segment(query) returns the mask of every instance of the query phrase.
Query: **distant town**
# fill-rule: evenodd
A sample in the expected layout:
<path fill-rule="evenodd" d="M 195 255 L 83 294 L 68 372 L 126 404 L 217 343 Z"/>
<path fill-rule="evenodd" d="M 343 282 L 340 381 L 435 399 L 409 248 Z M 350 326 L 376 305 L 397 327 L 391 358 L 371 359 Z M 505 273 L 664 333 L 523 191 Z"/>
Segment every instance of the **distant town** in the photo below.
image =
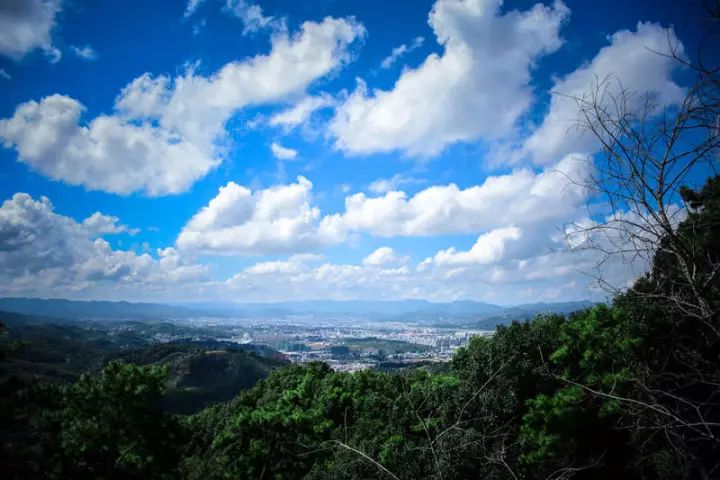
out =
<path fill-rule="evenodd" d="M 364 318 L 297 316 L 288 318 L 268 319 L 213 317 L 202 317 L 174 320 L 175 328 L 162 328 L 151 334 L 154 341 L 161 343 L 174 342 L 182 340 L 227 342 L 243 345 L 266 346 L 278 352 L 293 363 L 305 363 L 315 361 L 324 361 L 337 371 L 354 371 L 371 368 L 391 369 L 409 366 L 448 361 L 456 350 L 465 345 L 474 336 L 488 336 L 494 334 L 492 330 L 463 329 L 433 326 L 426 326 L 401 322 L 381 322 L 368 320 Z M 146 324 L 141 326 L 134 324 L 130 328 L 158 328 L 158 325 Z"/>
<path fill-rule="evenodd" d="M 338 371 L 354 371 L 366 369 L 388 370 L 447 362 L 457 349 L 467 344 L 473 336 L 492 336 L 498 326 L 526 320 L 538 314 L 561 314 L 587 308 L 592 302 L 540 303 L 505 307 L 477 302 L 434 303 L 418 300 L 369 302 L 361 301 L 320 301 L 255 304 L 168 305 L 119 302 L 86 302 L 55 299 L 0 298 L 0 311 L 39 316 L 37 322 L 69 322 L 84 329 L 103 331 L 114 336 L 114 343 L 126 347 L 135 345 L 138 339 L 159 344 L 192 342 L 211 348 L 241 347 L 261 355 L 298 363 L 322 361 Z"/>

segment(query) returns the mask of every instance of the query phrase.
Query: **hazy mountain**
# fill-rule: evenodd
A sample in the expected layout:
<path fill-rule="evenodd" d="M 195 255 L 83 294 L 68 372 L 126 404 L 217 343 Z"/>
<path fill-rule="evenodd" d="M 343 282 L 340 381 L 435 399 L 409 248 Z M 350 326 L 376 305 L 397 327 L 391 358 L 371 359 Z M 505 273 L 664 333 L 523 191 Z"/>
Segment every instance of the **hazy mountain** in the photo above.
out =
<path fill-rule="evenodd" d="M 528 313 L 534 315 L 541 313 L 552 313 L 565 314 L 580 310 L 586 309 L 596 303 L 585 300 L 583 301 L 562 302 L 546 303 L 542 302 L 526 304 L 508 307 L 504 309 L 504 314 L 523 313 Z"/>
<path fill-rule="evenodd" d="M 466 301 L 443 303 L 435 303 L 423 300 L 413 300 L 381 301 L 347 300 L 343 301 L 324 300 L 279 302 L 273 303 L 225 303 L 215 304 L 211 303 L 181 304 L 179 305 L 189 308 L 220 311 L 230 313 L 262 313 L 273 312 L 289 314 L 359 315 L 371 315 L 394 316 L 407 315 L 419 312 L 445 314 L 483 314 L 499 312 L 503 307 L 486 303 Z"/>
<path fill-rule="evenodd" d="M 121 301 L 117 302 L 111 301 L 79 301 L 60 299 L 19 298 L 0 298 L 0 311 L 31 315 L 36 315 L 60 318 L 81 319 L 136 319 L 186 317 L 199 315 L 197 311 L 182 307 L 151 303 L 134 303 Z"/>
<path fill-rule="evenodd" d="M 58 299 L 15 298 L 0 298 L 0 311 L 59 318 L 84 319 L 153 319 L 184 318 L 203 315 L 211 316 L 256 317 L 278 317 L 298 315 L 331 316 L 362 316 L 387 320 L 410 320 L 440 322 L 462 319 L 512 318 L 525 319 L 540 313 L 566 313 L 587 308 L 592 301 L 525 304 L 508 307 L 473 301 L 461 301 L 438 303 L 420 300 L 380 301 L 305 301 L 266 303 L 247 303 L 213 302 L 178 304 L 164 304 L 97 301 L 77 301 Z"/>

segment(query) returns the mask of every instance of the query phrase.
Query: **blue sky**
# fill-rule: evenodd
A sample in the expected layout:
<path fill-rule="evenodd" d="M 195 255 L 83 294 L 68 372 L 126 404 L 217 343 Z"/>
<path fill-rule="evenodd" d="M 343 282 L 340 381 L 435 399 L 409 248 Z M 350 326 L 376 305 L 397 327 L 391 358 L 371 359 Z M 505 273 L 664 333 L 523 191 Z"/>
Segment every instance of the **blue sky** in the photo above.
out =
<path fill-rule="evenodd" d="M 432 300 L 475 299 L 504 304 L 597 298 L 605 294 L 589 285 L 596 260 L 590 253 L 563 249 L 558 229 L 587 217 L 588 192 L 566 183 L 568 174 L 583 176 L 598 147 L 589 137 L 571 129 L 573 109 L 560 93 L 580 95 L 591 88 L 593 79 L 613 75 L 635 91 L 654 91 L 668 105 L 681 101 L 689 74 L 661 55 L 672 41 L 691 56 L 703 43 L 691 10 L 676 1 L 590 2 L 501 2 L 497 0 L 253 2 L 240 0 L 88 2 L 52 0 L 0 1 L 0 141 L 0 263 L 3 268 L 2 295 L 173 301 L 204 299 L 247 301 L 324 298 L 426 298 Z M 633 265 L 609 265 L 608 276 L 621 285 L 638 273 Z"/>

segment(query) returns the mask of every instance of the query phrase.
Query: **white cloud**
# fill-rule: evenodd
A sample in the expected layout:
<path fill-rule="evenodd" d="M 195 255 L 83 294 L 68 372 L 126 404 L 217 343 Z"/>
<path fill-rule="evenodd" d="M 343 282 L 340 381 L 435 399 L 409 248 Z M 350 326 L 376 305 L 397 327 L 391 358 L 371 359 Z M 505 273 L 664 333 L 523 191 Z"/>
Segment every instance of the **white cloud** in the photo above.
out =
<path fill-rule="evenodd" d="M 517 240 L 522 236 L 522 231 L 516 227 L 505 227 L 492 230 L 480 236 L 469 251 L 459 252 L 454 248 L 438 252 L 433 259 L 434 264 L 441 266 L 448 266 L 495 263 L 501 260 L 505 252 L 507 242 Z"/>
<path fill-rule="evenodd" d="M 0 283 L 3 294 L 29 292 L 35 294 L 51 295 L 55 292 L 68 292 L 105 287 L 112 290 L 126 288 L 166 288 L 184 282 L 197 281 L 206 275 L 206 267 L 185 263 L 173 248 L 160 250 L 156 259 L 147 253 L 139 255 L 131 251 L 114 250 L 106 240 L 97 237 L 112 226 L 116 230 L 126 228 L 118 225 L 118 219 L 97 213 L 80 223 L 68 217 L 55 213 L 52 203 L 46 197 L 36 200 L 24 193 L 18 193 L 0 206 Z"/>
<path fill-rule="evenodd" d="M 259 301 L 306 299 L 345 299 L 366 298 L 383 299 L 407 298 L 407 280 L 410 273 L 408 267 L 384 268 L 377 266 L 363 266 L 359 265 L 323 263 L 315 265 L 317 259 L 310 259 L 300 256 L 293 256 L 284 261 L 262 262 L 247 268 L 227 280 L 223 286 L 229 294 Z M 277 295 L 282 290 L 282 296 Z"/>
<path fill-rule="evenodd" d="M 353 21 L 327 17 L 321 23 L 305 22 L 297 34 L 278 33 L 273 36 L 271 52 L 242 61 L 229 63 L 209 77 L 201 76 L 192 68 L 179 77 L 142 75 L 125 87 L 116 101 L 116 114 L 97 116 L 86 124 L 79 122 L 84 106 L 75 99 L 60 95 L 47 96 L 39 102 L 31 101 L 18 106 L 13 117 L 0 120 L 0 137 L 7 148 L 16 147 L 20 160 L 47 176 L 91 189 L 123 194 L 140 191 L 153 196 L 183 192 L 221 162 L 226 140 L 224 126 L 233 114 L 244 107 L 280 101 L 289 96 L 303 92 L 310 83 L 336 69 L 349 60 L 348 46 L 365 33 L 363 27 Z"/>
<path fill-rule="evenodd" d="M 591 271 L 597 259 L 596 253 L 588 251 L 558 251 L 549 253 L 536 252 L 520 259 L 507 259 L 491 264 L 475 263 L 459 266 L 439 266 L 431 265 L 427 268 L 413 269 L 405 265 L 393 266 L 370 264 L 336 264 L 295 256 L 282 260 L 266 261 L 247 267 L 216 288 L 231 297 L 264 301 L 322 299 L 338 299 L 393 300 L 413 298 L 441 301 L 469 299 L 509 304 L 538 301 L 579 300 L 590 298 L 603 300 L 604 292 L 586 288 L 591 283 L 582 270 Z M 615 280 L 626 281 L 633 276 L 626 265 L 616 262 L 607 271 Z"/>
<path fill-rule="evenodd" d="M 424 41 L 424 37 L 417 37 L 409 44 L 403 44 L 398 47 L 393 48 L 390 55 L 384 59 L 381 63 L 381 68 L 388 69 L 392 67 L 400 58 L 406 54 L 415 50 L 423 45 Z"/>
<path fill-rule="evenodd" d="M 282 160 L 292 160 L 296 158 L 298 153 L 295 149 L 285 147 L 275 142 L 273 142 L 270 147 L 273 154 L 277 159 Z"/>
<path fill-rule="evenodd" d="M 253 255 L 280 253 L 293 253 L 312 250 L 337 242 L 337 238 L 321 229 L 319 208 L 311 206 L 311 195 L 312 183 L 303 177 L 298 177 L 297 183 L 276 186 L 254 192 L 233 182 L 221 187 L 218 194 L 184 226 L 177 240 L 177 244 L 181 249 L 220 254 Z"/>
<path fill-rule="evenodd" d="M 568 157 L 556 165 L 537 173 L 529 169 L 522 169 L 506 175 L 490 176 L 480 185 L 462 189 L 453 184 L 431 186 L 410 197 L 403 191 L 391 191 L 382 196 L 372 197 L 359 193 L 346 197 L 344 212 L 322 216 L 320 210 L 312 204 L 312 183 L 303 177 L 298 177 L 297 183 L 276 186 L 254 192 L 233 182 L 221 188 L 217 196 L 187 223 L 177 240 L 179 248 L 222 254 L 254 255 L 276 253 L 295 253 L 312 250 L 344 241 L 351 234 L 367 234 L 383 237 L 410 236 L 431 236 L 465 233 L 478 233 L 509 226 L 528 227 L 546 233 L 548 224 L 557 229 L 565 222 L 576 220 L 586 201 L 587 191 L 570 180 L 580 181 L 587 173 L 587 163 Z"/>
<path fill-rule="evenodd" d="M 682 100 L 685 92 L 672 80 L 672 73 L 678 63 L 669 57 L 671 45 L 675 45 L 681 54 L 682 48 L 673 31 L 652 23 L 639 23 L 635 31 L 621 30 L 608 37 L 610 44 L 600 50 L 591 62 L 556 81 L 551 98 L 549 110 L 542 123 L 525 142 L 519 155 L 529 155 L 537 164 L 548 164 L 571 152 L 593 153 L 598 147 L 597 140 L 588 132 L 581 131 L 575 128 L 579 119 L 579 112 L 577 104 L 573 97 L 582 97 L 588 95 L 596 84 L 611 77 L 606 84 L 610 96 L 618 94 L 621 87 L 634 94 L 634 102 L 641 102 L 645 93 L 654 92 L 660 104 L 672 104 Z M 639 105 L 630 103 L 629 108 L 634 109 Z"/>
<path fill-rule="evenodd" d="M 120 223 L 119 217 L 104 214 L 100 212 L 95 212 L 89 217 L 82 221 L 82 226 L 92 235 L 116 234 L 128 232 L 131 235 L 136 235 L 141 230 L 136 228 L 130 228 L 126 225 Z"/>
<path fill-rule="evenodd" d="M 408 261 L 408 257 L 401 257 L 397 256 L 393 249 L 389 247 L 380 247 L 363 259 L 363 265 L 368 266 L 384 266 L 394 264 L 402 264 Z"/>
<path fill-rule="evenodd" d="M 56 17 L 62 6 L 60 0 L 3 0 L 0 4 L 0 54 L 18 60 L 35 49 L 41 49 L 49 58 L 51 62 L 57 62 L 61 57 L 61 53 L 53 44 L 51 36 L 52 31 L 56 24 Z"/>
<path fill-rule="evenodd" d="M 254 275 L 267 275 L 290 274 L 300 273 L 301 267 L 300 263 L 292 261 L 269 261 L 256 264 L 246 269 L 245 272 Z"/>
<path fill-rule="evenodd" d="M 146 74 L 136 79 L 123 90 L 117 101 L 118 109 L 131 118 L 155 120 L 164 128 L 180 134 L 194 142 L 209 143 L 222 134 L 225 122 L 238 110 L 248 106 L 279 102 L 292 95 L 301 93 L 314 81 L 337 69 L 350 59 L 348 48 L 351 43 L 364 35 L 364 28 L 352 20 L 338 19 L 328 17 L 320 22 L 304 22 L 299 32 L 291 36 L 286 32 L 279 32 L 272 37 L 272 49 L 268 55 L 258 55 L 242 62 L 231 62 L 209 77 L 198 75 L 193 67 L 175 80 L 162 75 L 156 77 Z"/>
<path fill-rule="evenodd" d="M 324 216 L 312 204 L 310 182 L 300 177 L 296 183 L 252 191 L 231 183 L 187 224 L 177 241 L 181 252 L 188 250 L 204 253 L 252 255 L 290 253 L 289 258 L 265 260 L 244 269 L 217 287 L 218 294 L 258 301 L 301 299 L 388 299 L 421 298 L 440 301 L 471 299 L 504 303 L 563 300 L 602 299 L 606 292 L 591 287 L 601 253 L 577 242 L 568 251 L 560 229 L 564 224 L 584 222 L 587 192 L 569 180 L 587 175 L 588 162 L 568 158 L 539 172 L 528 169 L 517 170 L 509 174 L 488 177 L 484 183 L 463 190 L 453 185 L 432 186 L 408 197 L 404 192 L 391 192 L 373 199 L 361 194 L 347 196 L 344 212 Z M 460 233 L 480 234 L 469 249 L 444 248 L 413 267 L 409 259 L 386 245 L 370 253 L 358 264 L 327 262 L 318 257 L 296 254 L 344 242 L 352 233 L 385 237 L 446 235 Z M 603 278 L 616 285 L 626 285 L 641 272 L 643 266 L 620 256 L 611 259 L 602 266 Z"/>
<path fill-rule="evenodd" d="M 0 137 L 7 148 L 15 146 L 20 160 L 46 176 L 90 189 L 125 194 L 140 190 L 152 196 L 183 192 L 220 162 L 213 152 L 200 148 L 183 137 L 145 123 L 133 124 L 115 116 L 100 115 L 84 126 L 79 123 L 84 106 L 68 96 L 53 95 L 38 102 L 32 101 L 19 105 L 11 119 L 0 120 Z"/>
<path fill-rule="evenodd" d="M 334 100 L 327 94 L 323 93 L 316 96 L 307 96 L 303 98 L 293 106 L 277 113 L 272 116 L 268 123 L 272 126 L 281 126 L 287 128 L 291 128 L 305 123 L 310 117 L 312 113 L 318 110 L 329 107 L 334 106 Z"/>
<path fill-rule="evenodd" d="M 389 247 L 382 247 L 364 257 L 361 265 L 317 263 L 319 259 L 294 256 L 284 260 L 263 261 L 240 272 L 224 284 L 227 293 L 259 300 L 314 298 L 425 298 L 439 300 L 469 298 L 515 303 L 525 301 L 587 298 L 591 293 L 582 287 L 590 283 L 585 274 L 592 271 L 597 261 L 597 253 L 585 251 L 562 252 L 563 239 L 558 230 L 564 223 L 582 220 L 587 192 L 569 181 L 587 174 L 587 163 L 568 157 L 558 164 L 539 172 L 524 168 L 508 174 L 488 177 L 481 185 L 463 189 L 451 184 L 428 187 L 412 196 L 397 191 L 373 198 L 358 194 L 347 197 L 344 212 L 324 216 L 312 204 L 310 182 L 301 177 L 296 183 L 255 191 L 230 183 L 185 226 L 177 241 L 179 249 L 218 254 L 260 255 L 310 251 L 344 242 L 350 234 L 367 234 L 384 237 L 481 233 L 474 245 L 467 252 L 452 248 L 442 250 L 413 268 L 408 265 L 409 258 L 399 255 Z M 613 263 L 613 276 L 627 282 L 631 271 Z M 544 271 L 553 273 L 550 279 L 541 276 Z"/>
<path fill-rule="evenodd" d="M 368 190 L 375 194 L 383 194 L 392 191 L 397 190 L 404 185 L 416 185 L 426 183 L 426 180 L 403 174 L 396 174 L 390 178 L 384 178 L 378 179 L 370 183 Z"/>
<path fill-rule="evenodd" d="M 561 1 L 556 1 L 552 7 L 537 5 L 526 11 L 500 12 L 501 0 L 438 0 L 431 11 L 429 22 L 443 50 L 442 55 L 430 54 L 418 68 L 404 70 L 391 90 L 370 90 L 362 80 L 356 89 L 338 109 L 329 127 L 330 134 L 336 138 L 336 147 L 350 153 L 363 154 L 384 151 L 400 150 L 409 155 L 424 156 L 435 154 L 451 143 L 472 140 L 482 137 L 489 139 L 501 138 L 510 132 L 519 116 L 526 112 L 533 99 L 530 83 L 532 67 L 541 56 L 556 50 L 562 45 L 558 30 L 570 12 Z"/>
<path fill-rule="evenodd" d="M 506 175 L 490 176 L 480 185 L 462 189 L 454 184 L 432 186 L 418 192 L 411 197 L 401 191 L 391 191 L 380 197 L 368 197 L 362 192 L 346 197 L 344 213 L 326 216 L 323 220 L 323 227 L 328 231 L 341 232 L 346 231 L 365 232 L 382 237 L 403 236 L 419 236 L 464 233 L 475 233 L 513 225 L 520 227 L 551 223 L 561 222 L 574 215 L 585 203 L 587 191 L 577 183 L 586 177 L 588 165 L 585 161 L 567 157 L 557 164 L 538 173 L 528 169 L 520 169 Z"/>
<path fill-rule="evenodd" d="M 93 60 L 97 59 L 97 53 L 90 45 L 86 45 L 82 47 L 72 46 L 70 47 L 73 53 L 80 58 L 87 60 Z"/>
<path fill-rule="evenodd" d="M 478 281 L 498 294 L 510 299 L 511 303 L 519 303 L 517 295 L 525 296 L 533 301 L 559 299 L 563 300 L 585 298 L 601 299 L 608 294 L 597 282 L 602 278 L 603 285 L 621 289 L 630 286 L 634 280 L 647 271 L 653 251 L 647 250 L 649 244 L 656 245 L 661 232 L 646 224 L 632 212 L 618 213 L 604 220 L 610 222 L 614 219 L 629 219 L 631 228 L 589 229 L 595 223 L 577 211 L 571 227 L 561 234 L 556 225 L 549 223 L 531 228 L 504 227 L 482 234 L 469 251 L 459 251 L 454 248 L 443 250 L 421 262 L 417 269 L 419 274 L 443 279 L 460 290 L 466 285 L 474 285 Z M 684 218 L 682 209 L 673 205 L 670 209 L 672 217 L 677 223 Z M 617 251 L 610 256 L 604 252 Z"/>
<path fill-rule="evenodd" d="M 271 301 L 297 299 L 388 299 L 421 298 L 440 301 L 471 299 L 505 303 L 542 300 L 598 298 L 603 294 L 582 288 L 591 282 L 584 274 L 594 271 L 598 258 L 597 251 L 581 248 L 566 251 L 544 247 L 559 245 L 563 237 L 552 234 L 552 222 L 532 228 L 502 227 L 481 235 L 470 251 L 442 250 L 415 268 L 408 265 L 409 259 L 388 247 L 379 248 L 364 258 L 361 264 L 333 264 L 316 255 L 293 255 L 288 258 L 261 262 L 251 265 L 225 281 L 208 281 L 208 267 L 184 261 L 183 247 L 158 249 L 155 256 L 113 249 L 100 235 L 128 231 L 118 218 L 97 212 L 81 222 L 56 213 L 48 198 L 34 199 L 20 192 L 0 206 L 0 294 L 12 295 L 66 296 L 84 298 L 164 299 L 175 300 L 194 298 L 231 299 L 240 297 L 247 301 Z M 271 188 L 250 194 L 232 183 L 187 225 L 205 233 L 207 239 L 220 239 L 216 247 L 267 252 L 296 251 L 303 248 L 288 248 L 287 238 L 302 238 L 295 233 L 304 228 L 314 240 L 299 247 L 315 246 L 321 229 L 316 223 L 299 229 L 286 228 L 289 219 L 297 218 L 298 205 L 308 209 L 306 181 L 300 178 L 296 184 Z M 631 280 L 639 272 L 618 257 L 605 264 L 604 276 L 617 284 Z M 274 248 L 259 247 L 262 242 L 274 242 Z M 258 234 L 254 245 L 246 238 Z M 317 218 L 317 212 L 311 212 L 308 217 Z M 282 232 L 291 232 L 283 239 Z"/>
<path fill-rule="evenodd" d="M 225 0 L 224 10 L 234 16 L 240 19 L 243 24 L 243 35 L 252 34 L 264 29 L 268 29 L 274 31 L 286 30 L 285 19 L 277 19 L 271 16 L 265 16 L 260 6 L 254 3 L 243 0 Z M 189 0 L 184 13 L 185 18 L 191 17 L 205 0 Z M 199 31 L 196 24 L 193 28 L 193 34 L 196 36 Z M 203 19 L 202 26 L 205 24 Z"/>
<path fill-rule="evenodd" d="M 243 24 L 243 34 L 254 33 L 264 29 L 279 30 L 287 29 L 283 20 L 268 16 L 263 15 L 262 9 L 259 5 L 247 2 L 244 0 L 226 0 L 226 9 L 241 20 Z"/>
<path fill-rule="evenodd" d="M 661 104 L 679 102 L 684 92 L 672 80 L 673 60 L 655 52 L 668 53 L 668 41 L 683 51 L 673 33 L 653 24 L 640 24 L 635 32 L 621 31 L 609 37 L 610 45 L 602 49 L 592 61 L 556 82 L 547 116 L 519 151 L 506 150 L 506 160 L 513 161 L 528 155 L 538 164 L 549 165 L 559 158 L 566 158 L 555 167 L 548 167 L 537 177 L 547 175 L 542 186 L 522 181 L 501 190 L 510 195 L 501 202 L 502 194 L 487 203 L 494 206 L 495 217 L 481 213 L 484 209 L 476 207 L 477 230 L 484 226 L 486 230 L 469 250 L 462 251 L 452 247 L 438 252 L 417 265 L 418 274 L 432 285 L 432 279 L 440 279 L 458 295 L 473 295 L 466 285 L 479 285 L 501 298 L 506 298 L 515 303 L 525 296 L 532 301 L 589 297 L 602 298 L 603 292 L 595 286 L 594 290 L 582 288 L 601 276 L 606 283 L 617 287 L 626 287 L 648 267 L 643 259 L 626 255 L 617 255 L 607 258 L 593 246 L 617 248 L 631 240 L 627 238 L 587 238 L 588 232 L 570 236 L 570 246 L 557 229 L 564 224 L 590 225 L 583 207 L 585 195 L 581 189 L 549 181 L 556 169 L 582 177 L 584 168 L 589 168 L 590 160 L 574 162 L 579 168 L 572 167 L 572 158 L 585 158 L 599 147 L 591 136 L 568 130 L 578 120 L 577 104 L 567 97 L 586 95 L 594 83 L 612 76 L 609 93 L 616 94 L 619 85 L 635 94 L 635 100 L 640 101 L 645 93 L 653 92 Z M 416 197 L 398 202 L 398 211 L 425 212 L 428 219 L 452 217 L 452 213 L 430 214 L 427 206 L 435 202 L 419 202 Z M 401 230 L 423 230 L 434 224 L 436 229 L 442 229 L 434 219 L 421 228 L 412 219 L 419 218 L 419 214 L 406 213 L 394 223 L 404 226 Z M 360 203 L 360 223 L 377 208 L 381 212 L 389 206 L 367 200 Z M 434 200 L 451 212 L 458 211 L 453 199 L 438 195 Z M 565 208 L 553 198 L 553 191 L 560 192 L 567 201 Z M 382 222 L 393 223 L 387 219 L 378 219 L 368 227 L 377 229 Z M 536 203 L 534 196 L 539 192 L 550 197 Z M 512 174 L 518 180 L 522 178 L 521 170 Z M 524 215 L 519 212 L 524 206 L 530 207 Z M 461 218 L 452 221 L 456 225 L 464 224 Z M 494 183 L 502 177 L 489 177 Z"/>

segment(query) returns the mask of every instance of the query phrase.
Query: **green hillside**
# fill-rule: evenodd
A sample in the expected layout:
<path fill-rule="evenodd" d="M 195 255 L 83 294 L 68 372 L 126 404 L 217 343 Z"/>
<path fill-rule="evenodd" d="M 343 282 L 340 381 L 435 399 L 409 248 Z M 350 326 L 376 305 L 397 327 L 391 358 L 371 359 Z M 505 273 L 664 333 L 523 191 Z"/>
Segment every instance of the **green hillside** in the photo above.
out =
<path fill-rule="evenodd" d="M 242 390 L 252 387 L 257 381 L 267 376 L 271 370 L 287 363 L 279 354 L 263 346 L 238 346 L 221 342 L 151 344 L 141 335 L 130 330 L 108 329 L 98 325 L 1 312 L 0 319 L 6 325 L 7 333 L 0 338 L 4 349 L 10 352 L 5 362 L 0 362 L 0 382 L 12 378 L 26 382 L 42 380 L 59 382 L 77 380 L 84 372 L 96 376 L 109 361 L 118 360 L 139 365 L 168 366 L 169 374 L 166 382 L 167 396 L 164 402 L 170 411 L 194 412 L 210 404 L 229 400 Z"/>
<path fill-rule="evenodd" d="M 254 352 L 234 347 L 211 349 L 201 347 L 191 344 L 159 344 L 143 348 L 119 352 L 114 358 L 140 365 L 168 366 L 169 371 L 167 382 L 167 395 L 164 401 L 170 411 L 187 412 L 197 411 L 210 404 L 222 402 L 230 400 L 242 390 L 250 388 L 266 376 L 274 369 L 287 364 L 286 361 L 261 356 Z"/>

